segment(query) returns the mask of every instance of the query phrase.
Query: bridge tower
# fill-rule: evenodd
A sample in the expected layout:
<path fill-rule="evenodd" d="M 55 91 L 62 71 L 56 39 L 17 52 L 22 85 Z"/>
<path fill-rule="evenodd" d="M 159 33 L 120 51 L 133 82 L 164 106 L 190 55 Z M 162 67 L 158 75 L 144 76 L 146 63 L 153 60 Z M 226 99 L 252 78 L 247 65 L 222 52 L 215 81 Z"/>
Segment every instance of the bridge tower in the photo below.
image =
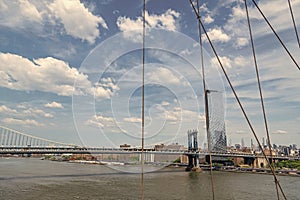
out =
<path fill-rule="evenodd" d="M 199 158 L 198 151 L 199 153 L 198 144 L 198 140 L 197 135 L 198 131 L 194 130 L 188 130 L 187 135 L 188 133 L 188 151 L 189 153 L 187 154 L 188 158 L 188 165 L 186 169 L 186 171 L 196 170 L 199 169 Z"/>

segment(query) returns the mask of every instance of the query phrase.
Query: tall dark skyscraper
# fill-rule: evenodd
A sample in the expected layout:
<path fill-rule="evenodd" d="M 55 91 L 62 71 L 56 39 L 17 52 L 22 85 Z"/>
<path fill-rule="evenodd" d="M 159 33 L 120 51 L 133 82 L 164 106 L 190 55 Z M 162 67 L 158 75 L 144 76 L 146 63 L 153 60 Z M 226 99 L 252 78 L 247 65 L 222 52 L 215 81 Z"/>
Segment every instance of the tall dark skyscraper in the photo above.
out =
<path fill-rule="evenodd" d="M 209 126 L 207 138 L 208 138 L 209 146 L 209 150 L 213 151 L 214 152 L 226 152 L 227 142 L 225 127 L 225 122 L 224 118 L 225 118 L 224 100 L 223 93 L 218 91 L 212 90 L 207 90 L 208 115 L 209 119 Z"/>

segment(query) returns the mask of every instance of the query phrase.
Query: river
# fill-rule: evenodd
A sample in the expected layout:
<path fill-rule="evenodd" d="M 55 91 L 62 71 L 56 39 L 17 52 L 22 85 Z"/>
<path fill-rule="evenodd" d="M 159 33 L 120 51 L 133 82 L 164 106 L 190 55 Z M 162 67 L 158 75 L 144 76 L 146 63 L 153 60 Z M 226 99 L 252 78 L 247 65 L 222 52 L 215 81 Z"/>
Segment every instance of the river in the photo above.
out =
<path fill-rule="evenodd" d="M 78 199 L 83 200 L 114 199 L 126 199 L 130 200 L 137 199 L 141 199 L 141 174 L 130 174 L 116 171 L 105 166 L 99 165 L 59 162 L 29 158 L 0 158 L 0 199 L 11 200 L 59 200 Z M 210 177 L 209 172 L 196 173 L 192 172 L 185 172 L 183 168 L 166 168 L 159 171 L 145 174 L 145 199 L 158 200 L 173 200 L 212 199 Z M 249 199 L 257 200 L 276 199 L 275 188 L 272 175 L 260 174 L 221 172 L 214 172 L 215 194 L 216 199 L 227 200 L 244 200 Z M 300 178 L 289 176 L 278 176 L 280 181 L 288 199 L 296 200 L 300 198 Z"/>

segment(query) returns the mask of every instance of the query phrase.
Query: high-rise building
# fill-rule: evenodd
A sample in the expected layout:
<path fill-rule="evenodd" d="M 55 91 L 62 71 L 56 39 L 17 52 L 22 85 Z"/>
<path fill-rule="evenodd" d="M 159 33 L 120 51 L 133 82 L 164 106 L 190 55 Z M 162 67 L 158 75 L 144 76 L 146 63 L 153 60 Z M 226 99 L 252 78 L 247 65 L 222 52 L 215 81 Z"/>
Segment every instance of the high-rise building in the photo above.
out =
<path fill-rule="evenodd" d="M 244 138 L 241 138 L 241 147 L 245 147 L 245 145 Z"/>
<path fill-rule="evenodd" d="M 212 90 L 207 90 L 206 92 L 207 102 L 209 122 L 208 133 L 207 131 L 208 137 L 207 135 L 208 141 L 208 147 L 210 151 L 219 152 L 226 152 L 227 142 L 226 134 L 225 129 L 225 125 L 224 114 L 225 116 L 224 107 L 224 100 L 223 93 L 218 91 Z"/>

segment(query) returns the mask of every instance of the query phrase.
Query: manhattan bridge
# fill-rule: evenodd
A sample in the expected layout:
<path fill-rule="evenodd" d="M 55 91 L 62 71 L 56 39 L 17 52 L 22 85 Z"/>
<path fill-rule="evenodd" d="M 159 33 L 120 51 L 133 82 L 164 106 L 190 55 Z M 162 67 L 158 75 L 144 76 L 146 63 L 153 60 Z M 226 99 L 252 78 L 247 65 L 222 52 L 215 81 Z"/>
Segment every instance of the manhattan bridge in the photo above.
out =
<path fill-rule="evenodd" d="M 3 126 L 0 126 L 0 154 L 51 154 L 49 153 L 58 154 L 70 153 L 79 154 L 84 154 L 88 153 L 93 154 L 142 154 L 142 147 L 120 148 L 85 147 L 51 140 L 27 134 L 7 128 Z M 145 148 L 143 152 L 145 155 L 150 154 L 175 155 L 187 155 L 191 159 L 197 155 L 196 158 L 200 156 L 204 156 L 211 152 L 215 155 L 222 156 L 228 155 L 226 148 L 226 138 L 224 116 L 223 93 L 217 91 L 209 90 L 207 92 L 209 107 L 209 124 L 210 124 L 207 136 L 210 149 L 199 150 L 198 143 L 197 130 L 189 130 L 187 135 L 188 139 L 188 149 L 162 149 L 158 150 L 153 148 Z M 198 163 L 190 160 L 188 165 L 198 165 Z"/>
<path fill-rule="evenodd" d="M 200 149 L 198 145 L 198 130 L 187 130 L 188 144 L 188 148 L 184 149 L 162 149 L 148 148 L 142 149 L 141 147 L 119 148 L 89 147 L 76 145 L 47 139 L 27 134 L 2 126 L 0 126 L 0 154 L 30 155 L 35 154 L 90 154 L 94 155 L 99 154 L 116 155 L 133 154 L 142 156 L 142 153 L 146 160 L 151 163 L 151 158 L 157 155 L 173 156 L 174 160 L 176 156 L 184 155 L 188 157 L 188 168 L 198 167 L 199 163 L 199 157 L 205 157 L 209 160 L 208 155 L 212 156 L 212 159 L 216 161 L 228 160 L 228 158 L 237 157 L 241 157 L 252 160 L 256 157 L 264 157 L 250 153 L 238 152 L 228 152 L 226 148 L 227 146 L 225 127 L 224 114 L 223 93 L 213 90 L 207 90 L 208 114 L 208 125 L 209 127 L 207 131 L 208 149 Z"/>

